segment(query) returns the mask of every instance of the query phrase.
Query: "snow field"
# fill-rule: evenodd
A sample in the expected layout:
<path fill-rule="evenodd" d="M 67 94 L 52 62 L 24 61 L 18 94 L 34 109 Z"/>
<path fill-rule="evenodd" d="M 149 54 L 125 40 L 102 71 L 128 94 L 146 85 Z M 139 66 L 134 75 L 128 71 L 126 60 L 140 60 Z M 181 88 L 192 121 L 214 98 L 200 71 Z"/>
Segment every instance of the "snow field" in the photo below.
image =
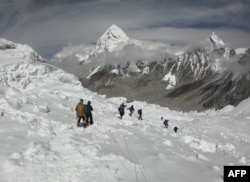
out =
<path fill-rule="evenodd" d="M 250 120 L 248 108 L 250 104 L 250 100 L 246 100 L 236 107 L 228 107 L 220 111 L 209 111 L 202 113 L 193 112 L 185 113 L 174 111 L 155 105 L 135 101 L 131 103 L 126 103 L 127 108 L 133 104 L 135 108 L 134 116 L 130 117 L 127 109 L 123 120 L 119 119 L 117 108 L 126 98 L 113 98 L 107 99 L 81 87 L 80 83 L 74 76 L 48 65 L 21 63 L 14 65 L 6 65 L 0 68 L 0 112 L 4 112 L 4 116 L 0 116 L 0 141 L 1 145 L 0 158 L 0 181 L 7 182 L 16 181 L 20 182 L 61 181 L 70 181 L 74 182 L 81 181 L 105 181 L 114 182 L 121 181 L 134 182 L 143 181 L 147 182 L 156 181 L 160 182 L 171 181 L 177 182 L 186 181 L 203 181 L 216 182 L 223 181 L 223 165 L 250 165 L 249 124 Z M 80 98 L 84 98 L 84 103 L 91 99 L 94 109 L 93 113 L 94 125 L 84 128 L 76 126 L 75 107 Z M 168 129 L 162 127 L 161 116 L 170 120 Z M 139 107 L 143 109 L 143 121 L 137 120 L 137 111 Z M 175 134 L 173 129 L 176 125 L 180 129 Z"/>

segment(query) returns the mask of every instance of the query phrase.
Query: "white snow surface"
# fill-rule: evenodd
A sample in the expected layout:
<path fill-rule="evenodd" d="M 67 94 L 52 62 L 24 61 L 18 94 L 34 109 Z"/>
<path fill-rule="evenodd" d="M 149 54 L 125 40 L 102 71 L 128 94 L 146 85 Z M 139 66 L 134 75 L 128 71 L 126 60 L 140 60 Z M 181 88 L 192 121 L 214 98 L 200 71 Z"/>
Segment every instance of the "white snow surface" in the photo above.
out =
<path fill-rule="evenodd" d="M 36 56 L 42 59 L 40 55 L 39 57 L 38 55 L 30 46 L 23 44 L 15 43 L 11 41 L 1 38 L 0 37 L 0 66 L 2 65 L 14 63 L 19 62 L 32 62 L 34 58 L 33 56 Z M 9 46 L 13 48 L 4 49 L 1 49 L 6 46 Z"/>
<path fill-rule="evenodd" d="M 136 110 L 135 114 L 130 118 L 127 109 L 123 120 L 119 119 L 117 108 L 126 98 L 113 98 L 107 99 L 82 87 L 80 83 L 76 77 L 50 65 L 34 63 L 14 63 L 0 67 L 0 177 L 0 182 L 39 182 L 43 181 L 50 182 L 76 182 L 80 181 L 97 182 L 153 182 L 164 182 L 168 181 L 175 182 L 191 181 L 196 182 L 223 182 L 223 165 L 250 165 L 250 136 L 249 132 L 250 126 L 250 99 L 245 100 L 236 107 L 228 106 L 219 111 L 212 110 L 200 113 L 194 112 L 185 113 L 171 110 L 155 105 L 135 101 L 131 103 L 126 103 L 127 107 L 133 104 Z M 85 103 L 92 100 L 94 124 L 86 128 L 76 126 L 75 107 L 81 97 Z M 169 119 L 169 129 L 163 128 L 160 116 Z M 143 112 L 143 120 L 137 120 L 137 111 L 141 107 Z M 179 129 L 177 133 L 172 132 L 176 125 Z"/>

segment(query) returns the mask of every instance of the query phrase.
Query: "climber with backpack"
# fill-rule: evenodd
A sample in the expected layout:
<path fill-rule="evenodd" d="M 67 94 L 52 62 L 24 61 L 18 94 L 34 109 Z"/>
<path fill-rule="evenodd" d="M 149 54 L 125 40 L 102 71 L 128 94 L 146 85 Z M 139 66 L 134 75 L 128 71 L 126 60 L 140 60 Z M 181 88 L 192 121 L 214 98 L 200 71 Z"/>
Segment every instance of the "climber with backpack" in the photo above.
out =
<path fill-rule="evenodd" d="M 163 122 L 164 128 L 168 128 L 169 124 L 168 125 L 169 120 L 167 119 L 163 119 L 163 117 L 161 117 L 161 119 Z"/>
<path fill-rule="evenodd" d="M 87 125 L 86 118 L 85 107 L 83 103 L 83 99 L 80 99 L 80 100 L 75 109 L 76 113 L 77 118 L 78 116 L 77 126 L 80 126 L 80 122 L 82 118 L 83 121 L 83 126 L 86 127 Z"/>
<path fill-rule="evenodd" d="M 85 105 L 86 118 L 87 122 L 87 124 L 91 124 L 92 125 L 93 124 L 93 120 L 92 115 L 93 107 L 91 105 L 91 101 L 87 101 L 89 102 Z"/>
<path fill-rule="evenodd" d="M 165 128 L 168 128 L 169 124 L 168 125 L 169 120 L 165 119 L 163 123 Z"/>
<path fill-rule="evenodd" d="M 123 102 L 119 107 L 118 110 L 120 115 L 120 119 L 122 119 L 123 115 L 124 116 L 126 104 L 125 106 Z"/>
<path fill-rule="evenodd" d="M 140 120 L 142 120 L 142 109 L 139 109 L 138 112 L 139 117 L 137 118 Z"/>
<path fill-rule="evenodd" d="M 129 109 L 130 113 L 129 114 L 131 117 L 134 111 L 134 106 L 132 105 Z"/>

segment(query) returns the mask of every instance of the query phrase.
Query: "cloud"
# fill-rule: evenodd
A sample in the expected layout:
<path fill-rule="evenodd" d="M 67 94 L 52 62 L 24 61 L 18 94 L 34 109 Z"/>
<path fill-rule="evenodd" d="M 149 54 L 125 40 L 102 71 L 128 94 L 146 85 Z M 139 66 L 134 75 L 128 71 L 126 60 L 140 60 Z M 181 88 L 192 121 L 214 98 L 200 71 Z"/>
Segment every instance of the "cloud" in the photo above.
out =
<path fill-rule="evenodd" d="M 203 0 L 171 1 L 173 0 L 140 0 L 136 1 L 128 0 L 47 0 L 40 1 L 34 0 L 22 0 L 22 4 L 21 2 L 14 0 L 0 2 L 0 15 L 1 19 L 0 28 L 0 36 L 16 42 L 25 43 L 30 45 L 40 53 L 44 55 L 53 54 L 55 50 L 58 50 L 69 43 L 77 44 L 88 43 L 94 43 L 109 26 L 113 24 L 118 24 L 130 37 L 146 40 L 159 40 L 170 43 L 182 45 L 191 43 L 208 36 L 213 31 L 217 32 L 225 42 L 230 42 L 236 46 L 244 47 L 249 46 L 250 25 L 249 21 L 250 15 L 248 8 L 250 5 L 250 0 L 241 0 L 237 1 L 229 0 L 219 0 L 215 2 Z"/>
<path fill-rule="evenodd" d="M 106 52 L 102 54 L 97 57 L 91 58 L 92 61 L 99 63 L 101 62 L 107 64 L 119 64 L 123 63 L 124 64 L 128 62 L 135 63 L 140 60 L 144 62 L 159 61 L 163 60 L 165 57 L 168 50 L 168 47 L 164 45 L 156 43 L 153 46 L 151 42 L 148 44 L 150 47 L 150 43 L 152 47 L 150 50 L 147 46 L 138 46 L 133 44 L 129 44 L 127 45 L 117 52 L 116 51 L 112 52 Z M 144 45 L 146 44 L 148 43 L 144 43 Z"/>
<path fill-rule="evenodd" d="M 133 37 L 137 39 L 156 40 L 159 41 L 166 42 L 173 45 L 185 45 L 198 43 L 205 40 L 208 36 L 210 36 L 212 32 L 216 32 L 223 41 L 227 43 L 227 45 L 233 48 L 242 47 L 249 47 L 250 45 L 249 41 L 250 39 L 250 34 L 244 31 L 238 29 L 224 28 L 213 28 L 215 29 L 209 28 L 205 29 L 185 28 L 163 27 L 158 28 L 146 29 L 134 30 L 128 31 L 128 35 Z"/>
<path fill-rule="evenodd" d="M 170 47 L 160 43 L 155 42 L 155 43 L 143 41 L 144 42 L 140 42 L 139 46 L 135 44 L 129 44 L 122 47 L 116 51 L 110 52 L 106 52 L 91 56 L 88 60 L 84 60 L 83 65 L 78 62 L 79 56 L 83 56 L 90 53 L 93 47 L 86 48 L 86 45 L 80 45 L 78 46 L 70 45 L 62 49 L 59 55 L 63 55 L 63 58 L 61 58 L 59 63 L 55 61 L 54 64 L 60 67 L 68 72 L 72 73 L 80 77 L 85 76 L 89 73 L 92 68 L 101 65 L 99 64 L 106 65 L 110 64 L 114 65 L 122 64 L 124 67 L 128 62 L 132 65 L 136 65 L 137 61 L 142 61 L 145 63 L 155 61 L 162 61 L 167 56 L 171 54 L 171 50 Z M 78 53 L 76 54 L 70 54 L 75 51 Z"/>
<path fill-rule="evenodd" d="M 231 57 L 228 59 L 222 57 L 219 61 L 220 65 L 219 66 L 224 70 L 230 70 L 234 75 L 234 77 L 236 77 L 243 74 L 250 73 L 250 59 L 249 48 L 248 50 L 248 54 L 243 55 L 245 56 L 240 55 L 236 55 Z"/>

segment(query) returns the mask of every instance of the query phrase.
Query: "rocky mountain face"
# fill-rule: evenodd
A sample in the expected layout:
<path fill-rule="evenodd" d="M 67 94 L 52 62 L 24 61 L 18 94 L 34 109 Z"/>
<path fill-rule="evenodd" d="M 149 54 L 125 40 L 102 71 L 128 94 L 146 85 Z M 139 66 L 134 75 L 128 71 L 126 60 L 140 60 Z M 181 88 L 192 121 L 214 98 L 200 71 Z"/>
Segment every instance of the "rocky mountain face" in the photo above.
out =
<path fill-rule="evenodd" d="M 92 48 L 89 52 L 82 54 L 81 58 L 78 63 L 84 64 L 86 68 L 90 62 L 91 67 L 85 76 L 80 76 L 81 83 L 86 87 L 101 94 L 105 94 L 109 97 L 116 96 L 122 96 L 128 98 L 128 100 L 140 100 L 162 105 L 175 109 L 186 111 L 195 110 L 201 111 L 206 109 L 213 108 L 219 109 L 229 104 L 236 105 L 244 99 L 250 97 L 250 49 L 234 49 L 227 47 L 223 41 L 214 33 L 213 33 L 202 43 L 177 54 L 171 53 L 168 49 L 152 43 L 152 44 L 141 41 L 130 39 L 119 27 L 112 25 L 98 40 L 96 46 Z M 151 51 L 154 56 L 139 56 Z"/>

